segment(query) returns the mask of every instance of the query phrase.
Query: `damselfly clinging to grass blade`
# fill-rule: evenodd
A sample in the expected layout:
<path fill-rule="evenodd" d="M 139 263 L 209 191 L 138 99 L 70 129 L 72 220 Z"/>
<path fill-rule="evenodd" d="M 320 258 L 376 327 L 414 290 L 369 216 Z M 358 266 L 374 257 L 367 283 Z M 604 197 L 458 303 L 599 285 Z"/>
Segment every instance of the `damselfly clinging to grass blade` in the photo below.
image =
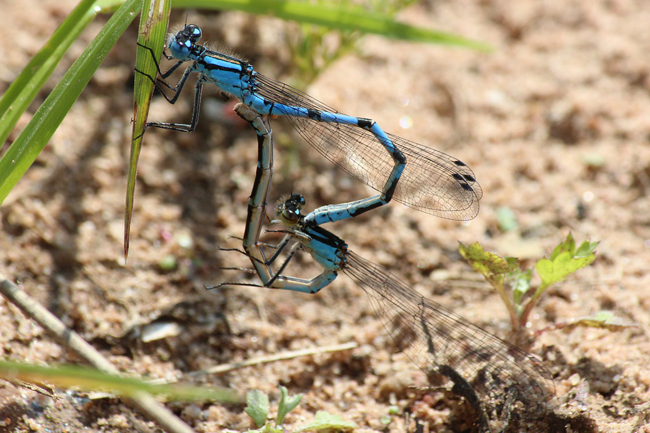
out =
<path fill-rule="evenodd" d="M 482 191 L 471 169 L 462 161 L 429 147 L 386 133 L 373 120 L 345 115 L 288 85 L 261 75 L 247 62 L 206 48 L 198 44 L 202 31 L 197 25 L 186 25 L 183 29 L 171 37 L 168 44 L 171 55 L 165 53 L 166 59 L 178 61 L 165 73 L 158 69 L 163 80 L 186 62 L 190 63 L 176 87 L 149 77 L 170 103 L 175 103 L 191 74 L 195 72 L 199 75 L 196 85 L 194 107 L 191 123 L 148 123 L 147 126 L 189 132 L 194 130 L 198 121 L 203 83 L 212 83 L 224 92 L 232 95 L 262 115 L 286 116 L 302 137 L 325 157 L 348 173 L 381 193 L 378 206 L 389 202 L 392 198 L 411 207 L 440 217 L 457 220 L 473 219 L 478 212 Z M 174 92 L 171 98 L 164 93 L 163 85 Z M 152 49 L 142 46 L 153 54 Z"/>
<path fill-rule="evenodd" d="M 251 198 L 244 242 L 245 254 L 250 258 L 262 282 L 261 287 L 315 293 L 330 284 L 340 272 L 348 275 L 368 294 L 377 313 L 388 332 L 408 355 L 425 373 L 442 375 L 451 381 L 453 393 L 465 398 L 476 411 L 479 430 L 485 433 L 491 431 L 490 423 L 501 423 L 500 428 L 507 428 L 508 423 L 518 418 L 542 418 L 547 408 L 547 403 L 554 394 L 554 386 L 550 375 L 538 359 L 474 325 L 441 305 L 423 297 L 387 271 L 350 251 L 345 241 L 321 227 L 323 223 L 351 218 L 362 208 L 368 207 L 368 199 L 345 204 L 324 206 L 304 216 L 301 211 L 305 203 L 302 196 L 294 194 L 280 201 L 276 209 L 276 216 L 284 224 L 286 236 L 278 246 L 275 254 L 267 260 L 259 240 L 269 192 L 272 172 L 272 138 L 270 130 L 261 116 L 241 104 L 236 111 L 252 125 L 258 134 L 259 158 L 257 175 Z M 300 250 L 308 252 L 325 270 L 319 275 L 309 280 L 282 275 L 291 258 Z M 272 268 L 280 252 L 293 242 L 288 257 L 276 272 Z M 221 283 L 217 287 L 232 285 L 255 285 L 248 283 Z"/>

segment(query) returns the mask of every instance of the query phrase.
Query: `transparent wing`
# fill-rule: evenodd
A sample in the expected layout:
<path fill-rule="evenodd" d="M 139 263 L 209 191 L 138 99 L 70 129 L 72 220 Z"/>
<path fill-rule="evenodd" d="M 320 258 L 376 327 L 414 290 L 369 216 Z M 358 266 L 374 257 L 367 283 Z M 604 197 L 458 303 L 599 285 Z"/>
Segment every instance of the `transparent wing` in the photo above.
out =
<path fill-rule="evenodd" d="M 444 218 L 456 220 L 468 220 L 474 218 L 478 212 L 482 190 L 470 168 L 458 159 L 429 147 L 387 133 L 387 135 L 406 157 L 406 165 L 393 196 L 395 200 L 418 210 Z M 377 191 L 381 191 L 394 165 L 392 157 L 381 145 L 372 133 L 359 127 L 328 122 L 320 122 L 307 118 L 288 116 L 288 119 L 302 137 L 325 157 L 351 175 Z M 256 94 L 270 101 L 282 104 L 335 113 L 339 112 L 288 85 L 259 74 L 255 74 Z"/>
<path fill-rule="evenodd" d="M 441 305 L 426 299 L 382 268 L 366 260 L 352 252 L 348 252 L 346 266 L 342 269 L 358 283 L 371 298 L 374 307 L 388 332 L 396 342 L 423 371 L 443 374 L 453 381 L 457 388 L 472 387 L 461 394 L 471 400 L 475 394 L 487 413 L 508 411 L 522 418 L 540 418 L 547 412 L 547 403 L 554 395 L 554 385 L 550 374 L 538 359 L 509 343 L 474 325 Z"/>

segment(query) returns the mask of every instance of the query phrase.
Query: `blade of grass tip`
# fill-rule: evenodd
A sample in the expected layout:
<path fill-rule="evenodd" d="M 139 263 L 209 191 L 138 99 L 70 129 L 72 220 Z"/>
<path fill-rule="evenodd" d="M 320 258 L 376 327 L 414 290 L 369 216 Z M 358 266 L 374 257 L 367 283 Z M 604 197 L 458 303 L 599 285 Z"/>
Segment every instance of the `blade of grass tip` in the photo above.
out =
<path fill-rule="evenodd" d="M 29 123 L 0 161 L 0 205 L 9 193 L 41 152 L 87 84 L 90 79 L 110 50 L 140 10 L 141 0 L 128 0 L 112 16 L 98 35 L 74 63 L 45 101 L 38 109 Z"/>
<path fill-rule="evenodd" d="M 71 45 L 97 14 L 95 6 L 95 0 L 83 0 L 77 6 L 56 30 L 47 42 L 31 60 L 9 87 L 0 101 L 0 139 L 0 143 L 4 143 L 19 119 L 33 100 L 52 73 Z"/>
<path fill-rule="evenodd" d="M 487 44 L 477 41 L 470 40 L 454 34 L 417 27 L 398 22 L 389 15 L 372 12 L 359 8 L 326 3 L 312 3 L 301 1 L 254 0 L 176 0 L 174 4 L 175 8 L 196 8 L 216 10 L 238 10 L 254 14 L 269 15 L 283 19 L 318 25 L 340 30 L 356 31 L 375 34 L 390 38 L 417 42 L 434 43 L 459 46 L 484 51 L 490 51 L 491 47 Z"/>
<path fill-rule="evenodd" d="M 125 262 L 128 256 L 130 230 L 137 173 L 137 166 L 142 144 L 142 140 L 154 87 L 153 83 L 144 75 L 136 73 L 134 87 L 134 111 L 127 188 L 125 211 L 124 238 L 124 252 Z M 171 1 L 163 0 L 153 0 L 145 3 L 145 8 L 141 15 L 138 43 L 147 47 L 152 47 L 156 59 L 160 59 L 165 40 L 171 7 Z M 154 78 L 157 74 L 156 63 L 148 50 L 139 47 L 136 56 L 136 69 Z"/>

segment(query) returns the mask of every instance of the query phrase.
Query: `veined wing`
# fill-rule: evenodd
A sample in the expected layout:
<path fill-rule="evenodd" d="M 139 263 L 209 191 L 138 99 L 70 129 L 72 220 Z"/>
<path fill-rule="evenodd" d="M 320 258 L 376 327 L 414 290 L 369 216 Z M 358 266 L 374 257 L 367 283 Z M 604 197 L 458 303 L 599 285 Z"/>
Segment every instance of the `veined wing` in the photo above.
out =
<path fill-rule="evenodd" d="M 554 385 L 550 374 L 538 359 L 522 350 L 482 329 L 437 303 L 423 297 L 381 267 L 366 260 L 349 250 L 343 271 L 353 278 L 369 296 L 378 315 L 382 320 L 387 331 L 423 371 L 440 373 L 453 380 L 456 385 L 467 383 L 478 397 L 486 413 L 509 411 L 522 418 L 541 418 L 547 411 L 547 402 L 554 396 Z M 463 379 L 454 380 L 455 372 Z"/>
<path fill-rule="evenodd" d="M 453 220 L 468 220 L 474 218 L 478 212 L 482 190 L 470 168 L 458 159 L 429 147 L 386 133 L 394 144 L 406 157 L 406 165 L 393 196 L 395 200 L 426 213 Z M 381 191 L 394 165 L 393 159 L 371 132 L 357 126 L 328 122 L 320 122 L 304 117 L 286 116 L 301 136 L 325 157 L 351 175 L 377 191 Z M 315 110 L 334 113 L 338 112 L 310 96 L 287 85 L 257 73 L 254 78 L 258 95 L 272 102 Z"/>

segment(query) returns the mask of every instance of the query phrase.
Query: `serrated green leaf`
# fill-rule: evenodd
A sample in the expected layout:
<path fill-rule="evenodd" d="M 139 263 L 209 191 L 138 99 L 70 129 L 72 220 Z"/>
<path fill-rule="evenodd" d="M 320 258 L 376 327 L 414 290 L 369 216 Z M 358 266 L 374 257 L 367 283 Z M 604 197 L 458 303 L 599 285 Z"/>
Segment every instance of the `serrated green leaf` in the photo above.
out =
<path fill-rule="evenodd" d="M 588 256 L 594 252 L 599 243 L 600 242 L 594 242 L 584 241 L 578 248 L 575 253 L 576 258 L 577 257 L 584 257 Z"/>
<path fill-rule="evenodd" d="M 543 282 L 538 290 L 544 290 L 554 283 L 562 281 L 570 274 L 592 263 L 595 259 L 595 255 L 584 257 L 575 258 L 568 252 L 563 252 L 554 258 L 554 260 L 542 259 L 536 263 L 535 267 Z"/>
<path fill-rule="evenodd" d="M 515 258 L 514 262 L 511 258 L 505 259 L 495 253 L 485 251 L 477 241 L 468 247 L 461 243 L 460 244 L 459 250 L 461 254 L 470 264 L 473 269 L 487 277 L 491 277 L 495 275 L 501 275 L 513 271 L 518 268 L 518 263 Z"/>
<path fill-rule="evenodd" d="M 570 231 L 565 241 L 556 246 L 551 255 L 550 260 L 552 261 L 559 255 L 564 252 L 568 252 L 571 256 L 575 256 L 575 241 Z"/>
<path fill-rule="evenodd" d="M 302 393 L 295 396 L 289 397 L 287 388 L 283 386 L 280 386 L 281 396 L 278 409 L 278 413 L 276 421 L 276 425 L 282 425 L 284 420 L 285 416 L 299 404 L 302 398 Z"/>
<path fill-rule="evenodd" d="M 486 252 L 480 244 L 476 242 L 467 247 L 459 241 L 459 251 L 464 258 L 468 261 L 473 269 L 483 275 L 484 277 L 492 286 L 496 290 L 502 301 L 508 310 L 513 328 L 517 327 L 519 323 L 517 309 L 509 297 L 505 290 L 504 281 L 506 274 L 513 272 L 519 268 L 518 260 L 513 258 L 507 258 L 505 259 L 494 253 Z"/>
<path fill-rule="evenodd" d="M 268 396 L 259 390 L 253 390 L 248 392 L 246 398 L 247 406 L 244 411 L 252 418 L 258 428 L 264 427 L 268 418 L 269 408 L 269 401 Z"/>
<path fill-rule="evenodd" d="M 521 316 L 523 324 L 526 322 L 530 313 L 539 300 L 541 295 L 554 283 L 562 281 L 570 274 L 592 263 L 595 259 L 594 249 L 597 243 L 592 243 L 586 242 L 581 245 L 580 250 L 580 256 L 576 255 L 575 242 L 570 232 L 565 241 L 556 247 L 551 255 L 550 259 L 543 258 L 536 263 L 535 268 L 543 281 L 536 291 L 532 299 L 526 306 Z M 589 252 L 591 252 L 587 255 L 581 255 Z"/>
<path fill-rule="evenodd" d="M 340 415 L 332 415 L 324 411 L 320 411 L 316 413 L 314 421 L 295 430 L 295 432 L 299 432 L 311 430 L 316 431 L 328 430 L 341 431 L 349 431 L 358 428 L 356 424 L 348 421 L 344 421 Z"/>

